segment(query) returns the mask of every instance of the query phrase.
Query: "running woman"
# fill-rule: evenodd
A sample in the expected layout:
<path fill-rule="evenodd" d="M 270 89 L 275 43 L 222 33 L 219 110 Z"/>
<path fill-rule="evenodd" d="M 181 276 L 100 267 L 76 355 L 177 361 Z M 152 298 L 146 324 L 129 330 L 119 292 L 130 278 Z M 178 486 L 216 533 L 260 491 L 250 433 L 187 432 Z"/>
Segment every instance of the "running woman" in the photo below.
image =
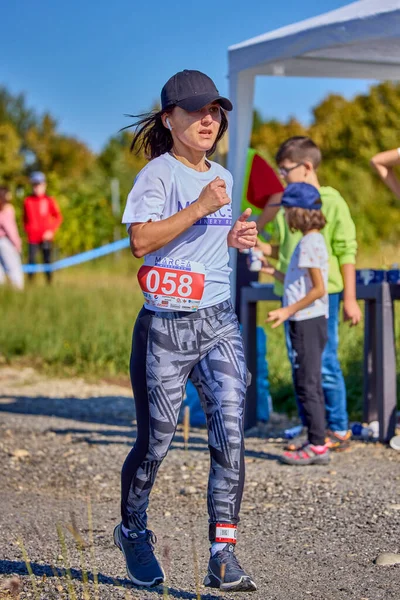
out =
<path fill-rule="evenodd" d="M 150 587 L 164 581 L 164 573 L 154 553 L 155 536 L 147 527 L 147 511 L 150 493 L 160 465 L 167 453 L 175 432 L 186 382 L 189 377 L 198 390 L 206 416 L 211 460 L 208 491 L 210 558 L 204 585 L 229 591 L 253 591 L 257 586 L 239 564 L 234 553 L 244 481 L 243 413 L 247 381 L 247 372 L 238 322 L 230 300 L 228 247 L 246 249 L 256 245 L 256 224 L 247 221 L 252 209 L 247 209 L 232 227 L 232 176 L 226 169 L 208 159 L 228 127 L 225 111 L 233 110 L 231 102 L 220 95 L 212 80 L 200 71 L 184 70 L 170 78 L 161 91 L 161 110 L 143 117 L 138 121 L 131 150 L 144 150 L 151 160 L 139 174 L 128 197 L 123 219 L 129 231 L 132 253 L 136 258 L 145 257 L 137 276 L 145 302 L 134 327 L 130 368 L 137 418 L 137 439 L 122 468 L 122 522 L 115 529 L 113 538 L 125 557 L 129 578 L 136 584 Z"/>

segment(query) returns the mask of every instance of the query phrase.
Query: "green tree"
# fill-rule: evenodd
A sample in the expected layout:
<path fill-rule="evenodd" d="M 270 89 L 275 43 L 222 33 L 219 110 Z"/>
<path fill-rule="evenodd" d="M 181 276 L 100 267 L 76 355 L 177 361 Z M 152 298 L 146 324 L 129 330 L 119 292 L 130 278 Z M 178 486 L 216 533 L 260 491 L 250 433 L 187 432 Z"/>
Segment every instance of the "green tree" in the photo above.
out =
<path fill-rule="evenodd" d="M 267 121 L 263 124 L 258 126 L 257 130 L 252 132 L 251 145 L 252 147 L 259 150 L 270 162 L 274 162 L 274 157 L 282 141 L 290 137 L 297 135 L 307 135 L 307 129 L 292 116 L 286 123 L 282 123 L 277 120 L 271 120 Z"/>
<path fill-rule="evenodd" d="M 23 166 L 23 159 L 20 153 L 21 140 L 14 126 L 9 122 L 0 122 L 0 180 L 4 182 L 12 182 L 20 173 Z"/>
<path fill-rule="evenodd" d="M 4 124 L 7 123 L 12 125 L 21 139 L 23 141 L 28 130 L 36 124 L 37 118 L 35 111 L 27 107 L 24 94 L 13 95 L 4 87 L 0 85 L 0 123 Z"/>
<path fill-rule="evenodd" d="M 142 154 L 138 156 L 130 151 L 132 138 L 132 134 L 126 131 L 123 131 L 109 139 L 106 145 L 98 157 L 98 163 L 104 175 L 110 183 L 111 178 L 118 178 L 120 185 L 121 198 L 126 198 L 133 184 L 135 178 L 138 173 L 145 165 L 148 162 Z"/>
<path fill-rule="evenodd" d="M 26 134 L 26 143 L 27 147 L 31 152 L 34 158 L 30 168 L 40 169 L 47 174 L 54 172 L 60 179 L 75 180 L 86 177 L 94 167 L 95 163 L 95 157 L 85 144 L 70 136 L 62 135 L 57 132 L 57 123 L 49 114 L 45 114 L 40 121 L 40 122 L 29 129 Z"/>

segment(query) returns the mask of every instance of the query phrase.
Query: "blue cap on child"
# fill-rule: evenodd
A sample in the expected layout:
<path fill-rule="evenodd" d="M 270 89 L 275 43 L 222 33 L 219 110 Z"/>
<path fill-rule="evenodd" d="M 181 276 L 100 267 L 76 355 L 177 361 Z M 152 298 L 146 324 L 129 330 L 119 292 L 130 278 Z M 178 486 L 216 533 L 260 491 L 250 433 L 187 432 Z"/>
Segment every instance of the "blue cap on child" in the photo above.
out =
<path fill-rule="evenodd" d="M 296 207 L 311 210 L 318 210 L 322 207 L 319 191 L 315 186 L 304 182 L 300 182 L 296 183 L 292 183 L 288 184 L 284 191 L 280 204 L 270 204 L 267 206 L 281 206 L 289 208 Z"/>
<path fill-rule="evenodd" d="M 322 205 L 321 203 L 320 194 L 317 188 L 310 184 L 303 182 L 296 183 L 292 183 L 287 186 L 282 196 L 281 205 L 288 208 L 295 207 L 311 210 L 312 209 L 320 210 Z"/>
<path fill-rule="evenodd" d="M 46 178 L 43 172 L 36 171 L 30 174 L 30 181 L 32 185 L 43 183 L 46 181 Z"/>

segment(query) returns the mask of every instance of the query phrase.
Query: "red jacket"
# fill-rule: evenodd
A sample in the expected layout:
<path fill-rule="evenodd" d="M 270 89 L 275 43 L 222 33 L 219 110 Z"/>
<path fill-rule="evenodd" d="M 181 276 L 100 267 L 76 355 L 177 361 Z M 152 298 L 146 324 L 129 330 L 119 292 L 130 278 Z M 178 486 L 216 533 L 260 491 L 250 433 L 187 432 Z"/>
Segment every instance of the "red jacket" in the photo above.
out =
<path fill-rule="evenodd" d="M 62 216 L 59 207 L 54 199 L 45 195 L 40 197 L 33 195 L 27 197 L 24 201 L 24 227 L 28 238 L 28 242 L 35 244 L 43 242 L 43 232 L 50 230 L 54 232 L 58 229 L 62 221 Z"/>

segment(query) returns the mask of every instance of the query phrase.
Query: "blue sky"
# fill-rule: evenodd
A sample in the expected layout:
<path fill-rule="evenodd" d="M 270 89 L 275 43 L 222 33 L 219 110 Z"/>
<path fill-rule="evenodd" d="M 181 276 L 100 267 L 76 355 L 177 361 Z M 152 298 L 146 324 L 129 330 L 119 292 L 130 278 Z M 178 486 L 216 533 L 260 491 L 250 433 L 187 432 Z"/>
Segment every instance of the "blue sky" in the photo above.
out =
<path fill-rule="evenodd" d="M 202 70 L 214 79 L 221 93 L 227 94 L 227 50 L 228 46 L 277 28 L 348 4 L 347 0 L 287 0 L 282 3 L 270 0 L 220 0 L 209 3 L 188 0 L 184 2 L 153 0 L 129 2 L 125 0 L 70 0 L 66 2 L 20 0 L 6 3 L 2 9 L 2 34 L 0 38 L 0 85 L 5 85 L 12 93 L 25 92 L 29 105 L 41 112 L 48 110 L 58 121 L 60 131 L 80 138 L 94 150 L 99 151 L 108 138 L 129 122 L 124 113 L 136 114 L 148 110 L 159 97 L 161 87 L 172 74 L 185 68 Z M 265 78 L 257 79 L 255 105 L 266 118 L 286 119 L 292 114 L 305 123 L 309 121 L 311 108 L 332 91 L 351 97 L 368 89 L 371 82 L 327 79 Z"/>

